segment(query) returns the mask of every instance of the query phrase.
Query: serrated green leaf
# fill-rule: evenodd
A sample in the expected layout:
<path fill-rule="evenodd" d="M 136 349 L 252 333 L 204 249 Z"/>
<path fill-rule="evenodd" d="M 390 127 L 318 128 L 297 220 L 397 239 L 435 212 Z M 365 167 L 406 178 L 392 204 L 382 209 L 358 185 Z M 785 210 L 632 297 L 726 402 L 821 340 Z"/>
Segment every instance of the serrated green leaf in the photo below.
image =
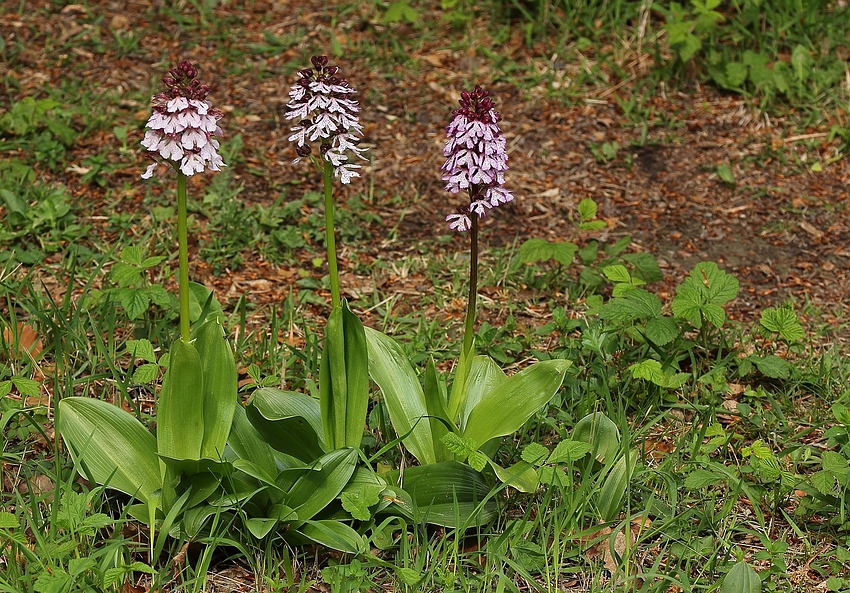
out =
<path fill-rule="evenodd" d="M 389 6 L 383 16 L 383 21 L 389 23 L 407 22 L 412 23 L 416 22 L 419 17 L 418 11 L 409 5 L 406 0 L 398 0 Z"/>
<path fill-rule="evenodd" d="M 662 304 L 657 296 L 641 288 L 636 288 L 629 291 L 621 297 L 613 298 L 603 305 L 600 311 L 600 318 L 625 323 L 660 316 Z"/>
<path fill-rule="evenodd" d="M 486 466 L 488 461 L 488 457 L 483 453 L 479 451 L 472 451 L 469 455 L 467 461 L 470 466 L 474 469 L 479 472 L 483 471 Z"/>
<path fill-rule="evenodd" d="M 562 265 L 567 266 L 571 265 L 579 246 L 570 242 L 555 242 L 550 244 L 551 252 L 551 258 L 553 259 Z"/>
<path fill-rule="evenodd" d="M 585 198 L 580 201 L 577 207 L 581 222 L 586 222 L 596 217 L 598 209 L 596 202 L 590 198 Z"/>
<path fill-rule="evenodd" d="M 138 384 L 145 384 L 152 383 L 156 379 L 159 372 L 159 366 L 154 363 L 146 363 L 138 366 L 134 371 L 132 381 Z"/>
<path fill-rule="evenodd" d="M 549 455 L 549 449 L 538 443 L 531 443 L 524 448 L 521 454 L 521 458 L 526 462 L 532 465 L 540 465 Z"/>
<path fill-rule="evenodd" d="M 139 340 L 127 340 L 125 343 L 125 348 L 128 354 L 135 358 L 137 360 L 142 360 L 148 362 L 156 362 L 156 359 L 152 343 L 146 339 L 141 339 Z"/>
<path fill-rule="evenodd" d="M 688 276 L 677 288 L 677 293 L 672 302 L 672 308 L 675 316 L 686 320 L 697 328 L 701 328 L 703 315 L 710 323 L 719 328 L 725 320 L 725 313 L 722 307 L 736 296 L 739 288 L 738 280 L 720 269 L 714 262 L 701 262 L 695 266 Z"/>
<path fill-rule="evenodd" d="M 842 455 L 834 451 L 824 451 L 821 456 L 821 463 L 824 470 L 831 472 L 841 480 L 847 472 L 848 468 L 848 460 Z"/>
<path fill-rule="evenodd" d="M 412 568 L 396 567 L 395 570 L 400 580 L 409 587 L 415 587 L 422 578 L 422 574 L 418 571 Z"/>
<path fill-rule="evenodd" d="M 544 466 L 539 468 L 539 479 L 542 484 L 559 487 L 568 485 L 570 483 L 570 479 L 562 467 Z"/>
<path fill-rule="evenodd" d="M 441 440 L 448 450 L 452 453 L 459 456 L 464 459 L 476 450 L 478 446 L 477 442 L 473 439 L 469 438 L 464 438 L 454 433 L 446 433 Z"/>
<path fill-rule="evenodd" d="M 570 463 L 582 458 L 592 449 L 592 445 L 588 442 L 573 440 L 562 440 L 555 448 L 549 457 L 546 462 L 549 464 Z"/>
<path fill-rule="evenodd" d="M 141 316 L 149 308 L 150 302 L 148 294 L 144 289 L 130 288 L 122 288 L 117 291 L 119 301 L 130 319 L 134 320 Z"/>
<path fill-rule="evenodd" d="M 522 263 L 532 263 L 540 261 L 547 261 L 553 257 L 553 252 L 551 244 L 544 239 L 538 238 L 532 238 L 524 242 L 520 247 L 519 254 L 519 258 Z"/>
<path fill-rule="evenodd" d="M 629 284 L 633 281 L 627 268 L 621 264 L 616 264 L 603 267 L 603 273 L 607 279 L 613 282 L 625 283 Z"/>
<path fill-rule="evenodd" d="M 664 279 L 658 264 L 657 260 L 651 253 L 643 252 L 623 254 L 622 259 L 632 265 L 635 268 L 631 276 L 639 278 L 646 283 L 652 283 Z"/>
<path fill-rule="evenodd" d="M 769 308 L 762 311 L 760 322 L 761 326 L 769 331 L 778 333 L 782 338 L 788 342 L 799 342 L 805 337 L 805 333 L 793 309 L 784 306 L 779 308 Z"/>
<path fill-rule="evenodd" d="M 816 472 L 809 477 L 809 480 L 813 487 L 817 489 L 820 493 L 825 495 L 831 493 L 836 483 L 836 477 L 830 472 L 825 470 L 821 470 Z"/>
<path fill-rule="evenodd" d="M 765 460 L 772 459 L 773 455 L 772 451 L 761 439 L 757 439 L 748 448 L 750 454 L 761 460 Z"/>
<path fill-rule="evenodd" d="M 789 379 L 791 372 L 791 367 L 788 362 L 774 355 L 769 355 L 764 357 L 754 356 L 748 357 L 756 366 L 761 373 L 768 377 L 776 379 Z"/>
<path fill-rule="evenodd" d="M 814 61 L 809 50 L 801 44 L 797 44 L 792 51 L 791 59 L 791 63 L 796 79 L 800 82 L 805 82 L 811 74 Z"/>
<path fill-rule="evenodd" d="M 40 383 L 30 378 L 14 376 L 11 380 L 20 395 L 31 397 L 39 397 L 39 389 Z"/>
<path fill-rule="evenodd" d="M 650 319 L 647 323 L 645 330 L 647 338 L 659 347 L 664 346 L 678 337 L 680 333 L 679 325 L 672 319 L 668 317 L 655 317 Z"/>
<path fill-rule="evenodd" d="M 16 516 L 10 512 L 0 511 L 0 529 L 16 529 L 20 527 L 20 524 Z"/>
<path fill-rule="evenodd" d="M 11 392 L 12 384 L 11 380 L 0 381 L 0 398 L 4 397 Z"/>
<path fill-rule="evenodd" d="M 597 259 L 599 250 L 597 241 L 592 241 L 587 245 L 578 251 L 578 254 L 581 261 L 585 266 L 589 266 L 591 264 Z"/>
<path fill-rule="evenodd" d="M 736 89 L 741 88 L 747 79 L 748 72 L 748 68 L 745 64 L 738 62 L 732 61 L 726 63 L 724 70 L 726 77 L 728 88 Z"/>
<path fill-rule="evenodd" d="M 119 256 L 121 260 L 127 263 L 139 266 L 141 265 L 144 253 L 141 247 L 130 245 L 132 246 L 125 247 L 121 252 Z"/>
<path fill-rule="evenodd" d="M 578 225 L 581 230 L 598 230 L 607 227 L 607 222 L 603 220 L 595 220 L 593 221 L 583 222 Z"/>

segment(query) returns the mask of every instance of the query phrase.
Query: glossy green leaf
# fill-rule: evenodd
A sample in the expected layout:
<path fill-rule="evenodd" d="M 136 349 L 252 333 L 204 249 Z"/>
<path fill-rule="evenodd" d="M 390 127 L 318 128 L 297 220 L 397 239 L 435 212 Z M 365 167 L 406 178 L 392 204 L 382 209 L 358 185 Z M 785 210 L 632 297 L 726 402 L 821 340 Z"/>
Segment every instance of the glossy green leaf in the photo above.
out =
<path fill-rule="evenodd" d="M 136 497 L 145 503 L 149 501 L 152 493 L 161 488 L 161 477 L 156 451 L 156 440 L 135 417 L 117 407 L 102 401 L 84 397 L 71 397 L 60 400 L 56 418 L 57 426 L 73 457 L 85 474 L 99 483 Z"/>
<path fill-rule="evenodd" d="M 446 408 L 447 398 L 445 385 L 436 369 L 433 358 L 429 358 L 424 375 L 424 393 L 426 409 L 429 416 L 428 420 L 437 460 L 446 460 L 451 459 L 451 455 L 441 440 L 449 432 L 449 427 L 454 425 L 453 420 L 449 416 Z"/>
<path fill-rule="evenodd" d="M 271 447 L 305 461 L 312 461 L 323 454 L 322 422 L 318 401 L 305 394 L 266 387 L 257 390 L 252 394 L 247 407 L 247 416 L 251 423 Z"/>
<path fill-rule="evenodd" d="M 535 468 L 525 461 L 519 462 L 507 468 L 503 468 L 492 461 L 488 459 L 491 467 L 499 480 L 505 483 L 519 491 L 525 493 L 531 493 L 536 491 L 539 485 L 539 479 L 538 474 Z"/>
<path fill-rule="evenodd" d="M 241 405 L 236 405 L 234 412 L 233 423 L 228 439 L 228 445 L 239 459 L 248 461 L 258 467 L 265 476 L 273 476 L 276 472 L 276 465 L 271 446 L 263 439 L 261 435 L 248 419 L 246 409 Z"/>
<path fill-rule="evenodd" d="M 307 522 L 298 528 L 298 532 L 308 539 L 328 548 L 351 554 L 360 554 L 366 552 L 368 548 L 362 536 L 350 527 L 338 521 L 330 520 L 318 520 Z"/>
<path fill-rule="evenodd" d="M 491 491 L 481 474 L 467 465 L 452 461 L 448 461 L 426 465 L 404 469 L 401 486 L 411 497 L 414 507 L 415 518 L 433 524 L 451 527 L 482 525 L 490 522 L 496 517 L 497 509 L 495 499 L 489 498 L 481 505 Z M 397 472 L 392 472 L 387 478 L 392 482 L 397 476 Z"/>
<path fill-rule="evenodd" d="M 597 508 L 600 518 L 604 523 L 613 520 L 621 510 L 622 502 L 628 488 L 637 455 L 636 451 L 629 451 L 628 455 L 624 455 L 615 462 L 608 472 L 597 494 Z"/>
<path fill-rule="evenodd" d="M 470 413 L 481 400 L 507 379 L 506 375 L 498 365 L 488 356 L 476 356 L 473 360 L 467 389 L 467 393 L 464 407 L 460 412 L 459 424 L 462 431 L 465 427 Z"/>
<path fill-rule="evenodd" d="M 202 362 L 204 391 L 203 402 L 204 431 L 201 452 L 202 457 L 217 459 L 221 458 L 232 424 L 238 396 L 237 389 L 237 371 L 232 349 L 218 320 L 214 317 L 208 319 L 196 329 L 194 344 Z"/>
<path fill-rule="evenodd" d="M 550 360 L 536 363 L 520 372 L 508 378 L 482 398 L 470 413 L 462 436 L 473 439 L 480 445 L 493 438 L 510 434 L 516 431 L 535 413 L 551 400 L 562 384 L 567 369 L 572 362 L 564 360 Z"/>
<path fill-rule="evenodd" d="M 602 412 L 594 412 L 587 415 L 576 423 L 571 436 L 573 441 L 581 441 L 591 445 L 591 451 L 599 462 L 604 462 L 617 453 L 620 447 L 620 433 L 615 423 Z"/>
<path fill-rule="evenodd" d="M 372 379 L 381 390 L 394 428 L 397 434 L 402 435 L 410 433 L 404 441 L 405 448 L 422 464 L 432 464 L 437 461 L 432 433 L 427 419 L 420 421 L 428 412 L 423 389 L 403 350 L 395 340 L 371 328 L 365 328 L 369 358 L 369 372 Z"/>
<path fill-rule="evenodd" d="M 174 459 L 200 459 L 204 433 L 203 366 L 195 345 L 178 338 L 174 343 L 170 352 L 169 368 L 164 378 L 157 410 L 157 452 L 161 455 Z"/>
<path fill-rule="evenodd" d="M 342 305 L 331 311 L 325 331 L 326 337 L 320 368 L 320 408 L 325 441 L 330 448 L 360 447 L 364 430 L 369 397 L 369 380 L 368 358 L 365 333 L 361 322 L 349 309 L 347 302 L 343 300 Z"/>
<path fill-rule="evenodd" d="M 309 520 L 322 510 L 337 497 L 349 481 L 356 467 L 358 458 L 356 450 L 351 448 L 332 451 L 321 457 L 317 462 L 321 465 L 321 469 L 314 471 L 309 471 L 297 480 L 291 489 L 287 498 L 287 504 L 294 509 L 298 516 L 299 520 Z"/>

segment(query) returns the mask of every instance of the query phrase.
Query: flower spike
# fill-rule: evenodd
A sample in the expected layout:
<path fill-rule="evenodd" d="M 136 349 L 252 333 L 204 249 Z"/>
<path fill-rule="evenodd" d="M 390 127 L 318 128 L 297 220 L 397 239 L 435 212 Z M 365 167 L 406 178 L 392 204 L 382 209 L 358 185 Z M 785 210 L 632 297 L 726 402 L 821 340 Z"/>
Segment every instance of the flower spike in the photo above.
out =
<path fill-rule="evenodd" d="M 212 107 L 205 99 L 211 88 L 197 81 L 198 69 L 187 61 L 182 61 L 162 79 L 168 90 L 157 94 L 152 98 L 153 112 L 146 125 L 147 130 L 141 144 L 161 160 L 170 163 L 185 175 L 191 176 L 207 169 L 217 171 L 225 165 L 218 151 L 220 145 L 216 137 L 222 136 L 222 131 L 216 122 L 223 116 L 222 112 Z M 142 178 L 150 178 L 158 164 L 159 160 L 148 167 Z"/>
<path fill-rule="evenodd" d="M 363 131 L 357 116 L 360 109 L 357 101 L 349 97 L 356 92 L 343 77 L 338 76 L 339 67 L 329 66 L 327 56 L 312 56 L 311 61 L 313 67 L 298 71 L 299 79 L 289 92 L 290 99 L 286 116 L 287 120 L 299 120 L 298 124 L 291 128 L 292 133 L 288 139 L 296 144 L 297 157 L 293 162 L 297 163 L 312 153 L 311 143 L 319 141 L 319 152 L 322 158 L 333 166 L 335 175 L 344 184 L 350 183 L 351 179 L 360 176 L 356 170 L 361 166 L 348 162 L 350 152 L 363 160 L 365 149 L 358 146 Z"/>
<path fill-rule="evenodd" d="M 495 109 L 488 92 L 477 85 L 472 92 L 465 91 L 461 93 L 460 108 L 453 111 L 453 119 L 446 129 L 447 139 L 443 152 L 447 159 L 442 168 L 446 192 L 457 193 L 465 189 L 470 199 L 468 204 L 459 208 L 457 213 L 449 214 L 446 219 L 451 229 L 464 232 L 471 228 L 471 214 L 480 218 L 486 215 L 487 210 L 513 200 L 513 194 L 502 187 L 505 181 L 504 174 L 508 168 L 507 163 L 506 141 L 498 125 L 501 117 Z"/>

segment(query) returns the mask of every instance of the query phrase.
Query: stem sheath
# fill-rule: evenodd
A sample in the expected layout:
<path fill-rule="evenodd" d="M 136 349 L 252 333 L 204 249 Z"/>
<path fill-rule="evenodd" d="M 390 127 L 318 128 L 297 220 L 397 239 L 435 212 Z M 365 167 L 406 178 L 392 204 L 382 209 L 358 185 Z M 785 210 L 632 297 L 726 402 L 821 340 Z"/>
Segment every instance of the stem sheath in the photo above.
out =
<path fill-rule="evenodd" d="M 334 210 L 332 186 L 333 176 L 333 165 L 329 162 L 323 160 L 325 208 L 326 243 L 329 275 L 331 288 L 332 304 L 332 308 L 334 309 L 340 306 L 340 299 L 339 276 L 336 256 L 334 226 Z"/>
<path fill-rule="evenodd" d="M 178 171 L 177 175 L 178 181 L 177 189 L 178 199 L 178 236 L 179 258 L 179 274 L 178 278 L 180 310 L 180 325 L 181 339 L 185 342 L 190 342 L 189 297 L 188 255 L 187 220 L 187 200 L 186 175 Z"/>

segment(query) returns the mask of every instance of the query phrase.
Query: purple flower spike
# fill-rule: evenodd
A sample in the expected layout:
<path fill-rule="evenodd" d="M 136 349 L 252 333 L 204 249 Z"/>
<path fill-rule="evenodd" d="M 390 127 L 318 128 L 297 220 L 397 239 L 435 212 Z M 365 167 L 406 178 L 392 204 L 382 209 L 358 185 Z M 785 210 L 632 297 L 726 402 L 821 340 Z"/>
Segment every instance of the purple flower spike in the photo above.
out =
<path fill-rule="evenodd" d="M 299 79 L 289 92 L 290 100 L 286 120 L 300 120 L 297 125 L 291 128 L 292 133 L 288 139 L 295 143 L 298 157 L 292 162 L 296 163 L 313 153 L 310 144 L 320 140 L 319 151 L 323 159 L 333 166 L 335 175 L 344 184 L 350 183 L 351 179 L 360 176 L 357 170 L 360 166 L 348 162 L 349 151 L 362 160 L 365 149 L 358 146 L 362 131 L 357 115 L 360 109 L 357 101 L 350 98 L 356 91 L 350 87 L 347 81 L 338 75 L 338 67 L 328 65 L 328 58 L 324 56 L 312 56 L 311 61 L 313 67 L 298 71 Z"/>
<path fill-rule="evenodd" d="M 222 112 L 213 108 L 205 99 L 211 88 L 197 81 L 198 70 L 189 61 L 182 61 L 162 79 L 169 89 L 157 94 L 152 98 L 153 112 L 146 125 L 147 131 L 141 143 L 149 152 L 153 152 L 163 161 L 169 162 L 188 177 L 207 169 L 217 171 L 225 165 L 218 151 L 220 145 L 216 137 L 222 136 L 222 131 L 216 122 L 223 116 Z M 149 179 L 158 165 L 159 160 L 148 167 L 142 178 Z"/>
<path fill-rule="evenodd" d="M 446 161 L 442 168 L 446 192 L 457 193 L 465 189 L 471 198 L 469 204 L 459 208 L 457 213 L 449 214 L 446 219 L 451 229 L 464 232 L 471 228 L 471 215 L 485 216 L 487 210 L 513 200 L 513 194 L 502 187 L 504 183 L 504 172 L 508 169 L 507 162 L 506 141 L 498 125 L 502 117 L 495 110 L 488 92 L 477 85 L 471 93 L 466 91 L 461 94 L 460 107 L 453 112 L 453 118 L 446 130 L 448 140 L 443 151 Z"/>

